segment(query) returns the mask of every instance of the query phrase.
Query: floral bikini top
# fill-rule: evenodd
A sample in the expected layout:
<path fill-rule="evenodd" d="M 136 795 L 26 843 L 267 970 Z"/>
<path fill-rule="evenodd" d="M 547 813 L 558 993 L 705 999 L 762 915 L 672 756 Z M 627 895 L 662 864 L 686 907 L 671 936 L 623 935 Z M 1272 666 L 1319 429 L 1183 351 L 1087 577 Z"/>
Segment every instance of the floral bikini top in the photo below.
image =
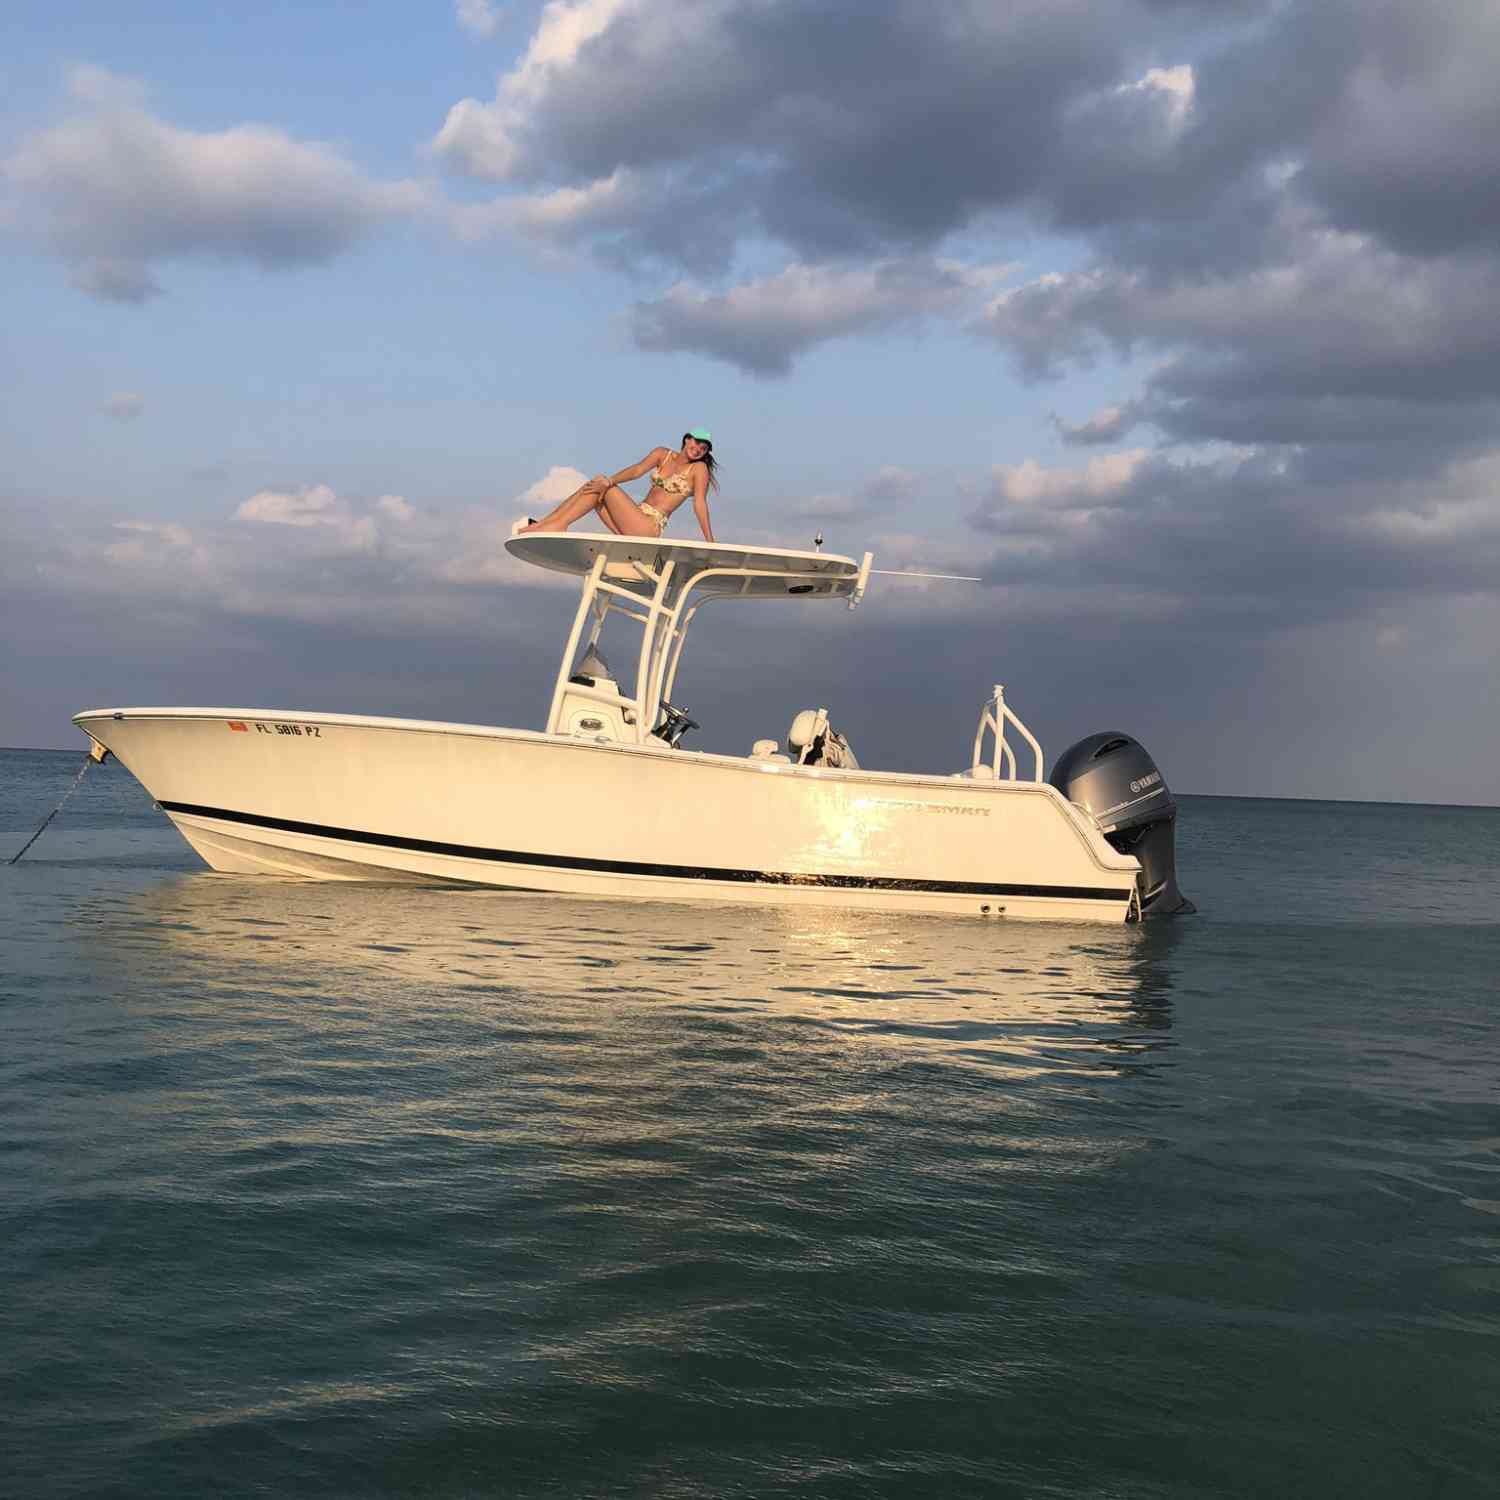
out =
<path fill-rule="evenodd" d="M 669 478 L 662 478 L 662 467 L 660 463 L 651 476 L 653 488 L 659 488 L 668 494 L 687 496 L 693 493 L 694 487 L 689 465 Z M 674 452 L 673 456 L 682 456 Z"/>

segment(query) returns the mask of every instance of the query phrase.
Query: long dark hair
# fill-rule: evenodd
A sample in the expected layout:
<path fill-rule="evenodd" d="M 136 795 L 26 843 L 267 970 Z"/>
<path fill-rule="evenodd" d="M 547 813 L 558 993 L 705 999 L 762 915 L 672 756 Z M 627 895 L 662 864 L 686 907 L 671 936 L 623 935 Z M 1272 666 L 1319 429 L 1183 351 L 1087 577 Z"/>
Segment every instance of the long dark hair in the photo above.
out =
<path fill-rule="evenodd" d="M 686 442 L 691 439 L 702 444 L 706 450 L 701 461 L 707 466 L 711 486 L 716 489 L 720 486 L 717 477 L 717 463 L 713 454 L 711 441 L 695 438 L 691 432 L 685 432 L 681 442 L 680 449 L 685 449 Z"/>

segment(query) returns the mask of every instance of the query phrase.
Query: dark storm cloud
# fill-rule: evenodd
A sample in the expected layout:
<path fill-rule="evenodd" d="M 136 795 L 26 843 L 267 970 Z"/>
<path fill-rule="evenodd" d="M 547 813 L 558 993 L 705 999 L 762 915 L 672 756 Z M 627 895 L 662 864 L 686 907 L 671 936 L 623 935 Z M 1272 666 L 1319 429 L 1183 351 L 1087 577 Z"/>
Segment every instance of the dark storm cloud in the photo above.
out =
<path fill-rule="evenodd" d="M 1474 389 L 1451 337 L 1472 349 L 1471 372 L 1483 371 L 1495 315 L 1486 310 L 1500 230 L 1500 94 L 1488 75 L 1500 45 L 1500 10 L 1487 0 L 1296 0 L 1283 4 L 1178 4 L 1123 0 L 989 6 L 911 0 L 753 5 L 741 0 L 578 0 L 549 8 L 526 59 L 502 81 L 493 104 L 467 99 L 450 114 L 436 149 L 456 169 L 534 189 L 530 217 L 613 261 L 674 262 L 702 278 L 728 275 L 738 248 L 775 241 L 801 266 L 827 277 L 932 250 L 957 232 L 996 233 L 1001 222 L 1079 235 L 1094 251 L 1091 271 L 995 318 L 989 327 L 1037 374 L 1107 344 L 1225 352 L 1220 377 L 1302 378 L 1304 393 L 1339 391 L 1356 374 L 1371 387 L 1412 380 L 1432 392 Z M 754 324 L 728 316 L 737 287 L 689 288 L 637 308 L 633 324 L 644 347 L 693 349 L 764 373 L 785 373 L 801 351 L 852 326 L 787 306 Z M 635 186 L 598 222 L 598 189 L 624 172 Z M 1312 373 L 1309 353 L 1318 334 L 1333 336 L 1330 379 Z M 1388 309 L 1392 329 L 1383 349 L 1374 326 Z M 1267 283 L 1290 277 L 1296 296 Z"/>
<path fill-rule="evenodd" d="M 931 243 L 983 211 L 1019 201 L 1043 186 L 1061 109 L 1082 92 L 1113 84 L 1145 14 L 1129 0 L 1061 0 L 1006 6 L 937 4 L 919 0 L 761 5 L 699 0 L 647 6 L 583 1 L 543 23 L 530 58 L 505 80 L 491 106 L 470 99 L 454 109 L 435 145 L 453 167 L 496 180 L 577 185 L 606 178 L 620 168 L 648 172 L 670 166 L 717 173 L 731 163 L 748 169 L 742 186 L 762 230 L 809 258 L 875 253 Z M 599 27 L 581 41 L 562 41 L 558 18 L 566 12 Z M 685 215 L 679 236 L 690 242 L 696 227 Z"/>
<path fill-rule="evenodd" d="M 968 521 L 994 548 L 986 571 L 991 584 L 1020 592 L 1030 619 L 1115 617 L 1124 620 L 1174 620 L 1191 630 L 1250 635 L 1368 615 L 1384 605 L 1493 593 L 1500 570 L 1500 460 L 1490 455 L 1451 463 L 1441 472 L 1382 477 L 1379 483 L 1320 462 L 1320 453 L 1259 453 L 1211 461 L 1173 461 L 1137 449 L 1069 471 L 1022 465 L 1000 470 Z"/>
<path fill-rule="evenodd" d="M 1494 70 L 1500 54 L 1500 9 L 1490 0 L 1453 0 L 1437 5 L 1395 4 L 1339 7 L 1350 32 L 1361 36 L 1357 66 L 1348 71 L 1337 97 L 1308 141 L 1299 187 L 1338 225 L 1375 235 L 1383 242 L 1412 256 L 1441 255 L 1468 248 L 1494 248 L 1500 240 L 1500 94 Z"/>
<path fill-rule="evenodd" d="M 983 325 L 1037 379 L 1101 352 L 1171 351 L 1148 379 L 1141 409 L 1164 431 L 1180 439 L 1295 444 L 1324 441 L 1388 441 L 1397 433 L 1446 447 L 1457 435 L 1480 436 L 1492 420 L 1492 405 L 1500 395 L 1500 259 L 1470 255 L 1420 260 L 1373 248 L 1358 237 L 1307 229 L 1286 233 L 1282 260 L 1240 274 L 1173 281 L 1106 266 L 1034 282 L 996 299 Z"/>

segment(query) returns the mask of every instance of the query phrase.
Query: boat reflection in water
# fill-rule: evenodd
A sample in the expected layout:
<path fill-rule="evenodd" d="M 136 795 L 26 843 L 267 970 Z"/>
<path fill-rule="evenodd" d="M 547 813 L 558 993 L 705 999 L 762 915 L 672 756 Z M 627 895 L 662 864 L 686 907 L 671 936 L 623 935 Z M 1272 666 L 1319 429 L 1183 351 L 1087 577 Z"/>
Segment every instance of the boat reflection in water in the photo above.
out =
<path fill-rule="evenodd" d="M 276 1017 L 300 1031 L 362 1032 L 394 1055 L 433 1037 L 433 1027 L 490 1046 L 498 1035 L 562 1050 L 731 1044 L 752 1047 L 757 1055 L 851 1042 L 1026 1075 L 1152 1068 L 1168 1060 L 1175 923 L 1109 930 L 1086 924 L 988 924 L 822 908 L 775 908 L 574 900 L 460 888 L 417 888 L 248 880 L 204 873 L 163 882 L 103 914 L 99 934 L 114 950 L 131 949 L 131 970 L 160 968 L 179 1005 L 188 972 L 205 1012 L 258 1025 Z"/>

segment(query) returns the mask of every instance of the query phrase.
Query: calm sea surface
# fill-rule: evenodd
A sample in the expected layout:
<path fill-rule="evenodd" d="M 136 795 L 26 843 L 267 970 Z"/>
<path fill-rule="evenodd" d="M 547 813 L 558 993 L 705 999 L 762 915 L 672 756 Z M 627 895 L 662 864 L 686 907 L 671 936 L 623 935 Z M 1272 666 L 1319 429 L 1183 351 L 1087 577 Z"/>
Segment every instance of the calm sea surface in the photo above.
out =
<path fill-rule="evenodd" d="M 1183 798 L 1180 879 L 1201 915 L 1161 926 L 1107 929 L 577 901 L 477 891 L 283 883 L 208 874 L 126 773 L 99 767 L 23 862 L 0 871 L 0 1491 L 9 1496 L 1500 1496 L 1500 811 Z M 61 794 L 82 756 L 0 752 L 0 859 L 13 855 Z"/>

